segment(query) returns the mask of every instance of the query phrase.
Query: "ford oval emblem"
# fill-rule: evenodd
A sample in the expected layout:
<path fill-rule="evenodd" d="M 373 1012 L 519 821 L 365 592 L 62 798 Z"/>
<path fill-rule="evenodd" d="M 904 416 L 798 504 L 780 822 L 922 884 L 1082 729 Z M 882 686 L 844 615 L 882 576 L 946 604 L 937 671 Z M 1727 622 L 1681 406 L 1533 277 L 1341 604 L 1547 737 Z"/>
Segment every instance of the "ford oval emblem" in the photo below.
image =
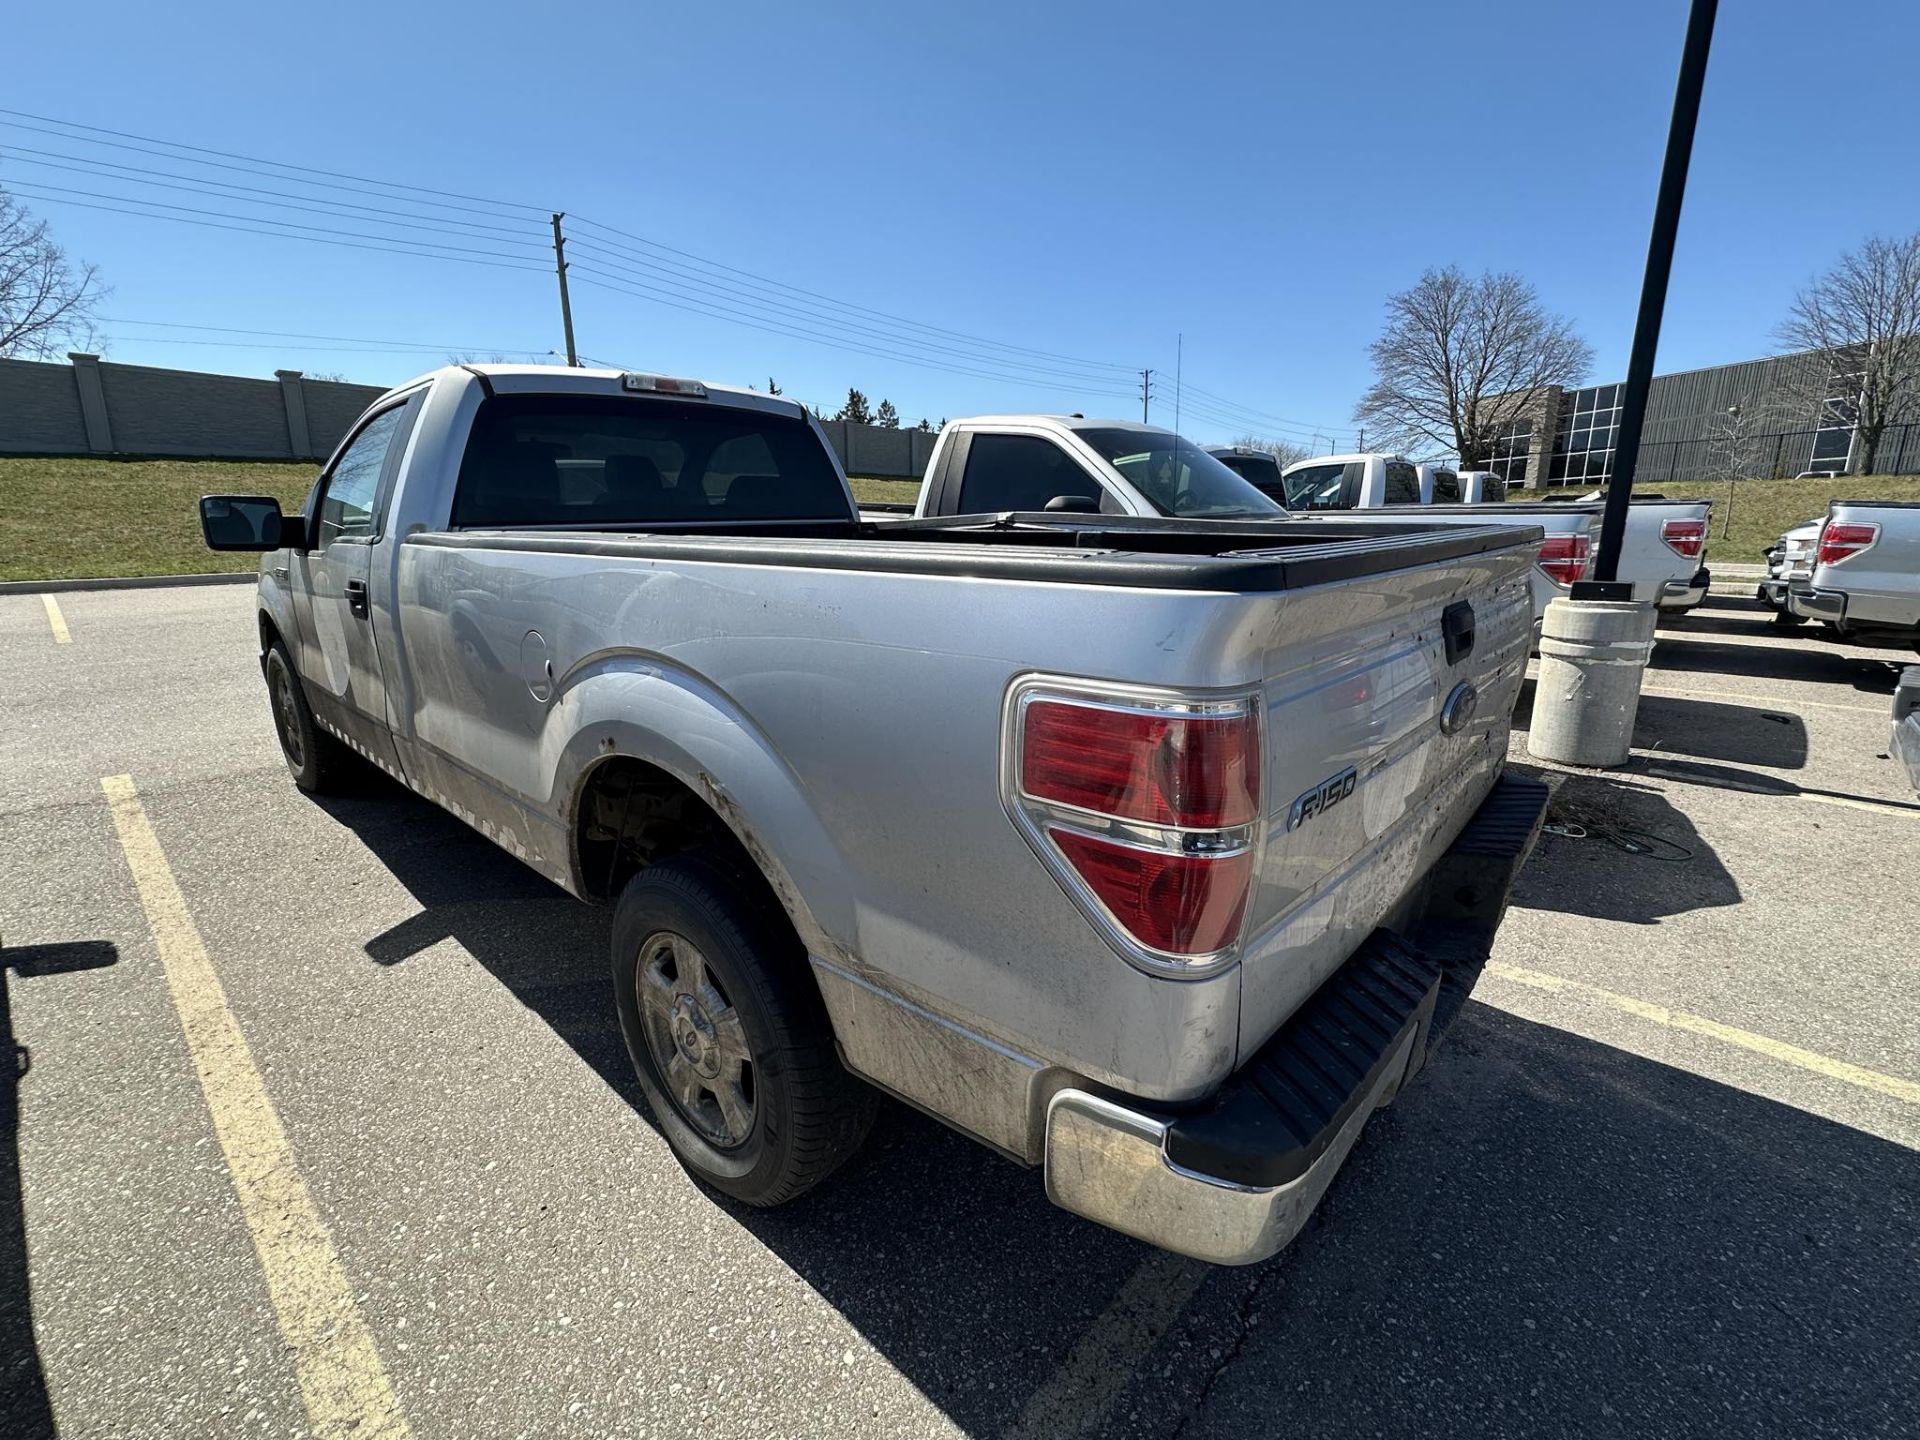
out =
<path fill-rule="evenodd" d="M 1462 682 L 1454 688 L 1443 706 L 1440 717 L 1440 728 L 1444 734 L 1451 735 L 1458 733 L 1470 723 L 1477 712 L 1478 694 L 1476 687 L 1471 682 Z"/>

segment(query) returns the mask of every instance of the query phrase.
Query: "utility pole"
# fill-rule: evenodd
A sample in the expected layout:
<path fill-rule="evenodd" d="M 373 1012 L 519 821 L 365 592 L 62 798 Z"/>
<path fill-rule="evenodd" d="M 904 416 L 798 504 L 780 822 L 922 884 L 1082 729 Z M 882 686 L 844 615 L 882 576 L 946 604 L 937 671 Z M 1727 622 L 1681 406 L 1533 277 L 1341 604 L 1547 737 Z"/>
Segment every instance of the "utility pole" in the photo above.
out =
<path fill-rule="evenodd" d="M 1366 449 L 1365 430 L 1363 425 L 1358 432 L 1358 438 L 1357 447 L 1358 451 L 1364 453 Z"/>
<path fill-rule="evenodd" d="M 1151 393 L 1151 382 L 1154 371 L 1150 368 L 1142 368 L 1141 376 L 1142 423 L 1149 423 L 1149 405 Z"/>
<path fill-rule="evenodd" d="M 1181 380 L 1183 360 L 1183 332 L 1177 335 L 1176 368 L 1176 383 L 1174 433 L 1179 434 L 1182 384 Z"/>
<path fill-rule="evenodd" d="M 577 368 L 579 364 L 575 343 L 567 278 L 568 265 L 564 256 L 565 240 L 560 226 L 564 216 L 562 212 L 552 214 L 552 223 L 557 274 L 568 365 Z"/>

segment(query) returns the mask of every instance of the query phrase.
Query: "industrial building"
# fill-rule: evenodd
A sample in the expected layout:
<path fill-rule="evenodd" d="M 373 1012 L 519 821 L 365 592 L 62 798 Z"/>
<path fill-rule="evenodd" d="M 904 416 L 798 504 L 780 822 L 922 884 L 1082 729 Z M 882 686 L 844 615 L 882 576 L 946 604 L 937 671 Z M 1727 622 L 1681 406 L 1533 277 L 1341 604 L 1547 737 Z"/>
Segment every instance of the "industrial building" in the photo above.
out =
<path fill-rule="evenodd" d="M 1849 472 L 1859 459 L 1856 426 L 1858 374 L 1814 351 L 1653 377 L 1635 480 L 1646 483 L 1796 475 L 1810 471 Z M 1551 388 L 1500 438 L 1490 467 L 1514 485 L 1596 487 L 1611 478 L 1624 385 L 1615 383 L 1568 389 Z M 1887 427 L 1873 469 L 1885 474 L 1920 474 L 1920 423 Z"/>

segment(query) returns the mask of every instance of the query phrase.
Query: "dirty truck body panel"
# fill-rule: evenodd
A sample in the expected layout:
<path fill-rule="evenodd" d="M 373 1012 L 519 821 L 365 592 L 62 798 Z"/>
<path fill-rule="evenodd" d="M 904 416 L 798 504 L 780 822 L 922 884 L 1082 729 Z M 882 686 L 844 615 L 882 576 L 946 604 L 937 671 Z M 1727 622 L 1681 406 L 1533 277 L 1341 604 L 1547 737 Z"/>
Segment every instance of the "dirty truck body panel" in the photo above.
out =
<path fill-rule="evenodd" d="M 377 404 L 401 412 L 373 491 L 371 528 L 337 584 L 315 577 L 342 549 L 274 551 L 262 563 L 262 616 L 301 627 L 300 675 L 326 728 L 574 894 L 597 896 L 603 883 L 582 866 L 580 794 L 598 764 L 620 756 L 665 770 L 708 805 L 760 870 L 801 938 L 847 1067 L 1012 1156 L 1036 1164 L 1107 1123 L 1059 1097 L 1088 1096 L 1136 1115 L 1204 1104 L 1250 1062 L 1410 898 L 1496 786 L 1528 647 L 1534 530 L 1142 521 L 1094 515 L 1035 515 L 864 525 L 818 428 L 784 400 L 711 388 L 694 401 L 633 394 L 613 372 L 459 368 L 441 371 Z M 1246 868 L 1245 901 L 1218 952 L 1194 960 L 1155 952 L 1085 888 L 1062 847 L 1106 822 L 1025 792 L 1022 728 L 1081 706 L 1207 721 L 1231 713 L 1255 727 L 1254 812 L 1219 833 L 1220 853 Z M 814 515 L 735 523 L 723 507 L 765 480 L 743 460 L 710 511 L 654 466 L 608 450 L 601 416 L 651 405 L 660 415 L 763 414 L 820 449 L 832 471 L 833 503 Z M 587 518 L 616 473 L 701 510 L 650 523 L 462 524 L 483 492 L 506 515 L 534 488 L 580 489 Z M 1290 1236 L 1285 1206 L 1255 1185 L 1230 1203 L 1262 1217 L 1237 1239 L 1184 1242 L 1175 1211 L 1134 1229 L 1159 1243 L 1226 1261 L 1255 1259 Z M 1385 1098 L 1413 1065 L 1399 1048 L 1368 1073 L 1365 1109 Z M 510 444 L 479 437 L 519 396 L 536 397 Z M 1062 1177 L 1054 1198 L 1112 1224 L 1104 1204 Z"/>

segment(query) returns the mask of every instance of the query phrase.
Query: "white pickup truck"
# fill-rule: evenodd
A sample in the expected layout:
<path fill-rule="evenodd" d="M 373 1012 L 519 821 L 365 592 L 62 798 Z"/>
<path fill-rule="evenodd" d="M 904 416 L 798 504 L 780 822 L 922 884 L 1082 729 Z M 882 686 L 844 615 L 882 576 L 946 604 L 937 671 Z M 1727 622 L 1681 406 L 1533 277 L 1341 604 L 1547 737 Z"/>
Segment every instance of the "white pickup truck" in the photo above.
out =
<path fill-rule="evenodd" d="M 1299 1231 L 1366 1121 L 1424 1062 L 1451 954 L 1456 1000 L 1484 954 L 1541 817 L 1545 786 L 1506 771 L 1508 717 L 1525 667 L 1536 529 L 1247 519 L 1208 485 L 1242 483 L 1195 450 L 1206 467 L 1153 492 L 1177 519 L 1061 511 L 864 522 L 821 428 L 789 400 L 658 376 L 548 367 L 456 366 L 390 391 L 353 427 L 296 514 L 267 497 L 207 496 L 200 514 L 211 547 L 262 552 L 257 636 L 276 732 L 296 784 L 324 791 L 360 756 L 447 808 L 577 897 L 613 902 L 612 999 L 651 1111 L 679 1159 L 702 1181 L 754 1205 L 781 1203 L 829 1174 L 864 1138 L 877 1086 L 1029 1165 L 1060 1206 L 1167 1248 L 1225 1264 L 1262 1259 Z M 1091 429 L 1075 438 L 1090 460 L 1115 447 Z M 965 459 L 939 480 L 968 490 Z"/>
<path fill-rule="evenodd" d="M 1655 605 L 1663 613 L 1683 613 L 1703 602 L 1711 579 L 1704 565 L 1710 502 L 1637 499 L 1631 505 L 1616 578 L 1632 585 L 1634 600 Z M 1371 452 L 1309 459 L 1289 466 L 1282 472 L 1285 502 L 1293 510 L 1361 510 L 1422 503 L 1422 468 L 1398 455 Z M 1555 500 L 1524 504 L 1518 511 L 1531 522 L 1567 503 L 1603 506 L 1604 496 L 1596 491 L 1571 502 Z M 1591 532 L 1595 546 L 1600 542 L 1600 524 L 1596 521 Z"/>
<path fill-rule="evenodd" d="M 1853 500 L 1831 501 L 1815 542 L 1810 573 L 1790 579 L 1786 599 L 1792 616 L 1824 622 L 1841 637 L 1920 644 L 1920 503 Z"/>
<path fill-rule="evenodd" d="M 1505 488 L 1490 472 L 1457 473 L 1442 466 L 1414 464 L 1401 458 L 1377 453 L 1316 458 L 1282 469 L 1271 452 L 1237 447 L 1217 447 L 1208 452 L 1266 496 L 1295 514 L 1350 513 L 1360 518 L 1374 512 L 1383 518 L 1405 506 L 1420 505 L 1419 516 L 1439 524 L 1486 524 L 1490 516 L 1482 505 L 1504 500 Z M 1570 595 L 1572 584 L 1589 576 L 1600 529 L 1602 506 L 1501 505 L 1498 523 L 1538 524 L 1544 533 L 1531 579 L 1536 631 L 1550 601 Z"/>

